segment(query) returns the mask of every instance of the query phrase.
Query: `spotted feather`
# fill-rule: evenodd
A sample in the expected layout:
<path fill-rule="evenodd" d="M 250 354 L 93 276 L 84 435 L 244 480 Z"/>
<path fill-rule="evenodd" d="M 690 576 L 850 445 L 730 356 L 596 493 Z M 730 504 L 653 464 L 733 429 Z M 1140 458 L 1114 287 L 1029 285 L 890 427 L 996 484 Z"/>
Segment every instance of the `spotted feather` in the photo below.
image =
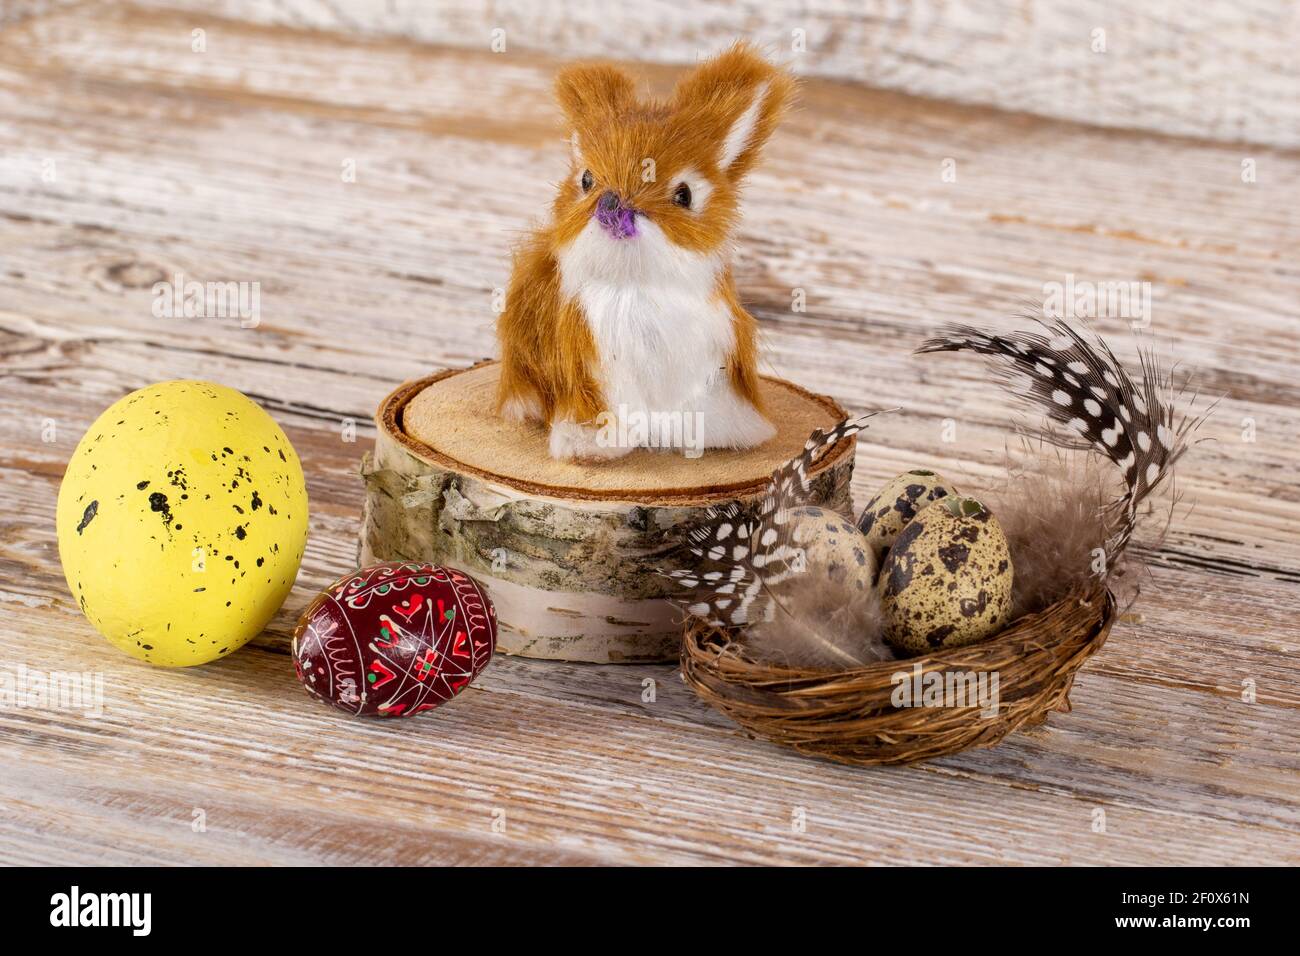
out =
<path fill-rule="evenodd" d="M 743 505 L 737 501 L 709 509 L 700 521 L 685 533 L 686 548 L 694 560 L 692 569 L 664 571 L 688 592 L 686 611 L 721 627 L 742 626 L 773 618 L 779 598 L 772 589 L 803 569 L 799 564 L 803 551 L 796 533 L 800 508 L 810 502 L 812 468 L 828 450 L 866 427 L 873 413 L 813 432 L 801 453 L 774 470 L 763 498 L 756 504 Z"/>
<path fill-rule="evenodd" d="M 1134 529 L 1140 503 L 1162 483 L 1186 448 L 1186 435 L 1198 422 L 1187 417 L 1176 425 L 1170 383 L 1161 373 L 1157 358 L 1150 349 L 1140 349 L 1141 377 L 1136 383 L 1104 341 L 1094 334 L 1085 335 L 1062 320 L 1036 320 L 1043 331 L 1019 331 L 1003 334 L 964 325 L 947 325 L 923 343 L 917 352 L 972 351 L 999 360 L 1002 384 L 1021 402 L 1066 429 L 1065 435 L 1055 431 L 1047 436 L 1059 444 L 1098 451 L 1121 468 L 1126 491 L 1115 505 L 1113 532 L 1105 547 L 1112 561 L 1125 549 Z"/>

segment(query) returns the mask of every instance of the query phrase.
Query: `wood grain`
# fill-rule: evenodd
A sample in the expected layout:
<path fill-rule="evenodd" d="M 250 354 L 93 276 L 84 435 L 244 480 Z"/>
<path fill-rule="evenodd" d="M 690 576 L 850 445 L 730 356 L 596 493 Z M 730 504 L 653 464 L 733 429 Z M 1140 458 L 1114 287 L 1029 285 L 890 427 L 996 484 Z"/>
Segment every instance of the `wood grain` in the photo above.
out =
<path fill-rule="evenodd" d="M 408 449 L 421 456 L 431 449 L 442 465 L 454 464 L 464 470 L 536 496 L 635 501 L 657 504 L 684 499 L 692 503 L 725 503 L 740 493 L 762 493 L 773 471 L 803 450 L 809 435 L 819 429 L 829 429 L 844 418 L 846 410 L 785 380 L 761 378 L 757 386 L 765 416 L 777 427 L 774 437 L 753 449 L 711 449 L 709 453 L 664 455 L 656 448 L 638 448 L 619 458 L 595 465 L 558 460 L 550 456 L 546 429 L 537 422 L 505 422 L 494 412 L 501 364 L 490 363 L 440 379 L 415 393 L 401 409 L 401 433 L 414 444 Z M 829 465 L 838 455 L 825 455 L 818 466 Z M 703 440 L 684 431 L 685 440 Z M 847 452 L 849 442 L 836 452 Z"/>
<path fill-rule="evenodd" d="M 906 3 L 767 0 L 663 0 L 650 4 L 610 4 L 601 0 L 568 0 L 560 6 L 528 0 L 495 0 L 491 4 L 438 0 L 346 0 L 326 3 L 297 0 L 140 0 L 149 7 L 183 12 L 190 27 L 203 29 L 213 17 L 368 37 L 391 37 L 474 50 L 526 51 L 561 58 L 607 58 L 689 64 L 742 36 L 757 40 L 805 76 L 863 83 L 878 88 L 1103 126 L 1289 147 L 1300 145 L 1300 63 L 1293 53 L 1300 45 L 1300 8 L 1286 0 L 1185 0 L 1156 4 L 1128 4 L 1113 0 L 993 0 L 979 3 L 915 0 Z"/>
<path fill-rule="evenodd" d="M 286 650 L 293 621 L 315 591 L 352 565 L 362 494 L 356 466 L 374 438 L 369 416 L 395 383 L 492 355 L 492 292 L 506 283 L 509 246 L 544 209 L 567 161 L 545 89 L 557 62 L 537 52 L 490 53 L 212 20 L 205 54 L 190 52 L 192 14 L 91 7 L 32 13 L 0 31 L 0 665 L 102 673 L 107 701 L 100 719 L 57 710 L 0 709 L 0 861 L 13 862 L 1149 863 L 1300 863 L 1299 638 L 1300 414 L 1296 193 L 1300 155 L 1253 147 L 1257 181 L 1241 181 L 1242 149 L 1211 142 L 1084 127 L 814 80 L 749 186 L 736 280 L 764 328 L 767 368 L 856 410 L 898 405 L 859 441 L 853 492 L 860 502 L 893 473 L 925 464 L 973 485 L 997 476 L 1009 435 L 1010 408 L 977 360 L 909 354 L 943 320 L 995 322 L 1064 278 L 1151 282 L 1151 334 L 1220 402 L 1178 478 L 1185 504 L 1154 558 L 1141 600 L 1076 682 L 1072 711 L 997 747 L 906 770 L 857 771 L 802 759 L 740 735 L 691 696 L 670 666 L 579 666 L 499 658 L 455 704 L 404 725 L 351 722 L 316 705 L 296 684 Z M 53 507 L 63 465 L 89 422 L 127 390 L 170 377 L 207 377 L 243 390 L 278 418 L 306 464 L 314 515 L 299 583 L 268 631 L 236 656 L 186 672 L 151 669 L 116 652 L 91 630 L 66 593 L 55 549 Z M 178 272 L 199 280 L 260 282 L 261 323 L 154 318 L 151 287 Z M 1124 354 L 1132 348 L 1121 318 L 1096 322 Z M 674 71 L 650 66 L 649 83 L 667 85 Z"/>

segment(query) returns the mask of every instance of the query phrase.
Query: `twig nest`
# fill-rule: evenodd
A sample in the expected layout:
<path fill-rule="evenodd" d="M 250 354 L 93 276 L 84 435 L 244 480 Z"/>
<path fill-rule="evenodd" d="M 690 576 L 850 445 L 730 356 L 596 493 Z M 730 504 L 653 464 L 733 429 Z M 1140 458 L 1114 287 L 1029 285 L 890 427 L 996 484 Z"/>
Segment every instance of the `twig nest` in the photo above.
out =
<path fill-rule="evenodd" d="M 994 635 L 1007 625 L 1011 609 L 1013 570 L 1007 538 L 996 518 L 975 498 L 949 496 L 912 519 L 896 539 L 883 564 L 878 584 L 884 621 L 884 639 L 903 652 L 917 653 L 969 644 Z"/>
<path fill-rule="evenodd" d="M 880 489 L 867 505 L 858 519 L 857 526 L 863 532 L 877 559 L 881 558 L 893 545 L 900 533 L 917 514 L 935 501 L 958 494 L 956 487 L 932 470 L 914 469 L 897 476 Z"/>

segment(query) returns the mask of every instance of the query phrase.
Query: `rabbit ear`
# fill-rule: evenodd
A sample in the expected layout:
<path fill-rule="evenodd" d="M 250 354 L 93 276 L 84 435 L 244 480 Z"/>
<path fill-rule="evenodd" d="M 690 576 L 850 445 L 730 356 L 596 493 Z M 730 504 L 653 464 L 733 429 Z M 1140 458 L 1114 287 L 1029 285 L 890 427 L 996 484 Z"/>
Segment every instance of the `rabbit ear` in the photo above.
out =
<path fill-rule="evenodd" d="M 772 65 L 750 43 L 738 42 L 726 51 L 701 65 L 684 77 L 675 87 L 672 103 L 680 125 L 693 136 L 704 138 L 715 144 L 715 160 L 719 170 L 733 180 L 741 179 L 754 164 L 761 148 L 773 132 L 793 93 L 795 81 L 787 72 Z"/>
<path fill-rule="evenodd" d="M 628 74 L 613 66 L 601 64 L 584 64 L 565 68 L 558 74 L 555 84 L 556 96 L 570 126 L 576 126 L 620 112 L 635 102 L 635 83 Z"/>

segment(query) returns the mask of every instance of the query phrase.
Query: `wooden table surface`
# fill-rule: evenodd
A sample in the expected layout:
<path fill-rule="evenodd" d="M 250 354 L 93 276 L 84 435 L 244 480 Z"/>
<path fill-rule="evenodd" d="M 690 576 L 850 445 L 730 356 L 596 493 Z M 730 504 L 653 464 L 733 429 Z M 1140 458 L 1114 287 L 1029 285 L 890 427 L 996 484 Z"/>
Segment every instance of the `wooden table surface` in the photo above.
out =
<path fill-rule="evenodd" d="M 1300 611 L 1300 391 L 1299 154 L 1094 128 L 813 81 L 749 186 L 736 277 L 763 328 L 767 368 L 858 409 L 898 404 L 858 445 L 855 499 L 898 471 L 929 463 L 961 482 L 995 475 L 1012 414 L 978 360 L 910 352 L 942 320 L 999 321 L 1064 277 L 1151 282 L 1151 327 L 1163 352 L 1195 370 L 1203 394 L 1224 397 L 1178 476 L 1188 503 L 1159 552 L 1140 603 L 1076 680 L 1072 711 L 998 746 L 907 769 L 858 770 L 812 761 L 747 738 L 693 698 L 670 666 L 578 666 L 500 657 L 455 704 L 412 722 L 354 722 L 311 701 L 295 681 L 287 647 L 294 619 L 317 590 L 353 565 L 362 491 L 357 472 L 376 402 L 398 382 L 493 354 L 493 291 L 506 283 L 510 245 L 545 208 L 567 161 L 548 88 L 557 61 L 203 20 L 207 52 L 191 52 L 195 16 L 86 6 L 31 15 L 0 34 L 0 666 L 102 674 L 105 712 L 98 719 L 60 710 L 0 709 L 0 861 L 15 863 L 1300 863 L 1300 698 L 1296 616 Z M 297 586 L 265 634 L 227 660 L 190 670 L 153 669 L 116 651 L 92 630 L 67 593 L 56 550 L 53 503 L 67 458 L 94 417 L 128 390 L 177 376 L 206 378 L 241 389 L 276 416 L 303 458 L 312 505 L 311 536 Z M 180 272 L 192 280 L 260 282 L 261 323 L 153 317 L 151 286 Z M 1103 317 L 1097 326 L 1131 355 L 1123 320 Z M 675 71 L 657 66 L 645 74 L 659 88 Z M 804 289 L 807 311 L 791 311 L 793 289 Z"/>

